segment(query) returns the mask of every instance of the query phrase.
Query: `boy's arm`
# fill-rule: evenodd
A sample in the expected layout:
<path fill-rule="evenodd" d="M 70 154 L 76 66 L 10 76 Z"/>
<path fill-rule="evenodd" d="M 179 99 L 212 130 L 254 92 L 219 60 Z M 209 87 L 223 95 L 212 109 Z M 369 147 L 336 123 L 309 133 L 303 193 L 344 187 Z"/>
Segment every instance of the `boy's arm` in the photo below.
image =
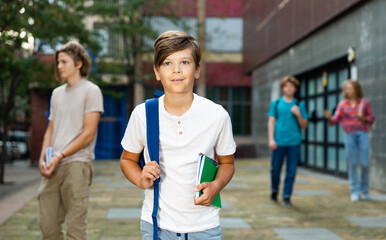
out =
<path fill-rule="evenodd" d="M 139 164 L 140 153 L 134 153 L 124 150 L 123 151 L 120 160 L 121 169 L 123 173 L 129 181 L 138 187 L 142 189 L 146 189 L 152 186 L 155 179 L 160 178 L 160 168 L 156 161 L 152 161 L 146 164 L 141 171 Z"/>
<path fill-rule="evenodd" d="M 52 137 L 53 131 L 53 122 L 51 121 L 49 121 L 49 123 L 45 132 L 43 140 L 41 152 L 39 160 L 39 168 L 42 176 L 47 177 L 49 177 L 45 174 L 47 173 L 47 168 L 46 164 L 45 157 L 46 148 L 50 146 L 51 144 Z"/>
<path fill-rule="evenodd" d="M 269 147 L 271 150 L 275 150 L 277 149 L 277 145 L 274 139 L 274 131 L 276 120 L 274 117 L 269 116 L 268 123 L 268 133 Z"/>
<path fill-rule="evenodd" d="M 89 144 L 95 137 L 96 135 L 101 112 L 91 112 L 84 115 L 83 131 L 67 148 L 63 149 L 59 156 L 55 156 L 51 159 L 49 164 L 47 167 L 47 176 L 51 178 L 51 176 L 61 160 L 66 156 L 72 155 Z M 56 126 L 59 127 L 61 126 Z"/>
<path fill-rule="evenodd" d="M 234 172 L 234 155 L 221 156 L 218 156 L 218 161 L 219 165 L 215 181 L 209 182 L 205 182 L 196 186 L 195 191 L 197 192 L 202 190 L 203 194 L 197 199 L 195 197 L 194 201 L 195 205 L 210 206 L 215 197 L 230 181 L 233 176 Z"/>

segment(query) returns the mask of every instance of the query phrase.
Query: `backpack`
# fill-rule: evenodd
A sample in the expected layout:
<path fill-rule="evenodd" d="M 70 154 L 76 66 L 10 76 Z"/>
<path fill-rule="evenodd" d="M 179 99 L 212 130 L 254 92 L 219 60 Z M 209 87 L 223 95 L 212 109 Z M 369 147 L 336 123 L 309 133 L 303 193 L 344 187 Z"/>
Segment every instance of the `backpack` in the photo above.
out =
<path fill-rule="evenodd" d="M 156 161 L 159 165 L 159 119 L 158 98 L 164 94 L 162 91 L 156 91 L 154 94 L 154 98 L 149 99 L 145 101 L 146 115 L 147 140 L 147 143 L 149 154 L 151 161 Z M 153 189 L 154 187 L 154 200 L 152 216 L 153 224 L 153 240 L 158 240 L 158 231 L 157 216 L 159 201 L 159 186 L 160 178 L 154 180 Z M 140 158 L 139 164 L 142 170 L 145 163 L 143 152 L 142 151 Z"/>

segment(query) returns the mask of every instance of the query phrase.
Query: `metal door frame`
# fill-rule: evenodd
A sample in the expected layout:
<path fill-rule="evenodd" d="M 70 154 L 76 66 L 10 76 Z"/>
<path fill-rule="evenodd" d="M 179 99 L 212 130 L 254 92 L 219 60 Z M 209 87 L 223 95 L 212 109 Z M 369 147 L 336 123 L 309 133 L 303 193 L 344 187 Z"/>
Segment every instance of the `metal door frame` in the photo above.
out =
<path fill-rule="evenodd" d="M 328 97 L 335 94 L 338 103 L 340 101 L 339 97 L 341 93 L 341 85 L 336 86 L 336 88 L 332 90 L 328 90 L 328 80 L 327 84 L 323 84 L 323 91 L 318 93 L 316 89 L 314 94 L 310 95 L 308 91 L 310 81 L 315 79 L 315 85 L 319 79 L 319 81 L 323 81 L 323 73 L 326 73 L 328 79 L 328 74 L 336 74 L 336 80 L 339 85 L 339 71 L 347 69 L 347 77 L 350 78 L 350 66 L 347 61 L 347 55 L 334 59 L 328 62 L 303 72 L 295 75 L 297 79 L 299 79 L 301 85 L 304 84 L 305 92 L 305 96 L 300 96 L 300 91 L 297 91 L 296 96 L 298 98 L 305 103 L 307 109 L 309 109 L 309 99 L 315 99 L 315 113 L 309 113 L 309 124 L 315 124 L 314 132 L 314 141 L 309 140 L 309 133 L 310 129 L 306 129 L 304 135 L 302 135 L 302 147 L 305 147 L 304 157 L 301 153 L 300 165 L 311 169 L 336 175 L 338 176 L 347 177 L 347 171 L 341 171 L 339 166 L 340 160 L 339 152 L 344 148 L 344 144 L 339 142 L 339 129 L 341 126 L 337 127 L 335 131 L 335 142 L 332 143 L 328 141 L 328 130 L 329 126 L 323 115 L 319 117 L 316 113 L 317 109 L 317 103 L 316 101 L 318 97 L 323 97 L 323 109 L 328 108 L 332 113 L 334 109 L 328 106 Z M 315 163 L 311 164 L 308 158 L 310 149 L 310 146 L 319 146 L 323 147 L 323 167 L 317 167 L 317 151 L 315 148 L 313 155 L 314 155 Z M 328 168 L 328 147 L 335 147 L 335 157 L 336 157 L 334 169 Z M 317 141 L 317 127 L 316 123 L 322 121 L 323 121 L 323 141 Z M 305 157 L 305 159 L 301 159 Z"/>

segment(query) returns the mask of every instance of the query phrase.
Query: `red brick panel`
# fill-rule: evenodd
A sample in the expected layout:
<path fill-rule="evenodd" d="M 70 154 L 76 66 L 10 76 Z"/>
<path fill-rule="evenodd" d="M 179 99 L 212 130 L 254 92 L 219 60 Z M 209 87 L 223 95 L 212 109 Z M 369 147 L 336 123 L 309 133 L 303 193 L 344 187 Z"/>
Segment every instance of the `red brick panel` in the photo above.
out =
<path fill-rule="evenodd" d="M 162 9 L 160 9 L 160 11 L 159 16 L 163 16 L 165 13 L 168 14 L 172 14 L 177 16 L 178 17 L 197 17 L 197 12 L 196 1 L 194 0 L 175 0 L 170 3 Z M 158 15 L 153 13 L 150 15 L 154 15 L 156 16 Z M 147 14 L 146 11 L 145 9 L 145 14 Z"/>
<path fill-rule="evenodd" d="M 206 85 L 209 86 L 251 86 L 251 77 L 243 75 L 243 69 L 242 64 L 238 63 L 220 63 L 206 62 Z"/>
<path fill-rule="evenodd" d="M 241 0 L 206 0 L 206 17 L 242 17 L 242 8 L 243 8 Z M 164 8 L 162 11 L 172 12 L 173 13 L 180 17 L 197 17 L 197 0 L 174 0 L 170 5 L 172 6 Z"/>
<path fill-rule="evenodd" d="M 31 126 L 30 145 L 30 155 L 31 163 L 36 163 L 37 165 L 39 159 L 44 135 L 45 131 L 47 127 L 47 118 L 46 113 L 48 109 L 48 95 L 44 93 L 41 93 L 36 90 L 32 90 L 31 95 L 31 112 L 32 110 L 30 122 Z"/>
<path fill-rule="evenodd" d="M 207 17 L 242 17 L 242 1 L 240 0 L 207 0 L 206 3 L 206 13 Z"/>

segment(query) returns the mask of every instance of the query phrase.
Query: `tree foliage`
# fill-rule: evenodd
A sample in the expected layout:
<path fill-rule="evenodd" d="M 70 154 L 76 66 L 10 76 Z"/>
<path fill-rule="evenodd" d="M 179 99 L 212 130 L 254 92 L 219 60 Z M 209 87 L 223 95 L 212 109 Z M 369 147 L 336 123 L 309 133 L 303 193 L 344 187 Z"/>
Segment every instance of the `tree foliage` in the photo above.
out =
<path fill-rule="evenodd" d="M 140 81 L 143 77 L 141 70 L 143 52 L 150 48 L 146 48 L 146 39 L 155 39 L 157 32 L 153 30 L 148 18 L 154 15 L 165 16 L 176 23 L 178 19 L 170 7 L 167 11 L 160 12 L 169 2 L 179 2 L 175 0 L 78 0 L 0 0 L 0 69 L 3 69 L 0 73 L 0 126 L 6 131 L 3 135 L 3 142 L 7 137 L 7 131 L 14 118 L 14 113 L 18 105 L 15 100 L 19 97 L 28 97 L 29 86 L 38 86 L 50 90 L 57 85 L 54 79 L 52 66 L 44 66 L 38 60 L 39 54 L 51 50 L 72 39 L 76 39 L 85 46 L 92 56 L 98 56 L 100 48 L 99 44 L 98 31 L 91 31 L 86 29 L 84 22 L 87 17 L 96 17 L 99 21 L 100 26 L 108 30 L 109 37 L 118 36 L 117 41 L 112 40 L 112 46 L 117 48 L 118 56 L 104 56 L 96 61 L 98 66 L 90 78 L 102 84 L 101 77 L 102 73 L 109 73 L 114 76 L 125 75 L 129 81 L 129 96 L 134 95 L 133 88 L 134 81 Z M 4 182 L 4 166 L 6 154 L 2 154 L 1 162 L 0 183 Z M 3 146 L 2 152 L 5 152 L 5 143 Z M 27 49 L 32 44 L 34 49 Z M 129 102 L 133 107 L 133 102 Z"/>
<path fill-rule="evenodd" d="M 128 82 L 128 112 L 130 113 L 135 104 L 133 98 L 136 93 L 134 90 L 134 84 L 137 83 L 143 85 L 143 80 L 149 78 L 142 71 L 143 57 L 145 53 L 153 50 L 152 44 L 158 33 L 157 29 L 154 29 L 150 20 L 152 16 L 161 16 L 177 24 L 181 22 L 171 6 L 178 1 L 172 0 L 133 0 L 127 1 L 113 0 L 109 1 L 99 0 L 94 0 L 92 5 L 88 7 L 87 12 L 92 15 L 99 16 L 99 21 L 93 26 L 96 26 L 95 31 L 104 31 L 109 38 L 100 41 L 107 41 L 108 50 L 98 58 L 98 66 L 96 71 L 101 74 L 108 73 L 112 73 L 117 74 L 113 80 L 118 80 L 117 75 L 123 76 Z"/>
<path fill-rule="evenodd" d="M 77 39 L 89 48 L 97 52 L 100 47 L 93 34 L 87 30 L 82 22 L 85 8 L 85 0 L 0 0 L 0 102 L 0 124 L 1 128 L 4 132 L 2 142 L 6 142 L 8 130 L 14 119 L 15 111 L 20 104 L 17 104 L 16 100 L 21 97 L 28 98 L 29 87 L 37 83 L 41 87 L 51 88 L 57 84 L 54 80 L 52 67 L 48 67 L 41 64 L 36 57 L 47 49 L 55 49 L 55 47 L 72 39 Z M 6 155 L 5 143 L 3 146 L 1 160 L 0 183 L 4 183 L 4 166 Z"/>

